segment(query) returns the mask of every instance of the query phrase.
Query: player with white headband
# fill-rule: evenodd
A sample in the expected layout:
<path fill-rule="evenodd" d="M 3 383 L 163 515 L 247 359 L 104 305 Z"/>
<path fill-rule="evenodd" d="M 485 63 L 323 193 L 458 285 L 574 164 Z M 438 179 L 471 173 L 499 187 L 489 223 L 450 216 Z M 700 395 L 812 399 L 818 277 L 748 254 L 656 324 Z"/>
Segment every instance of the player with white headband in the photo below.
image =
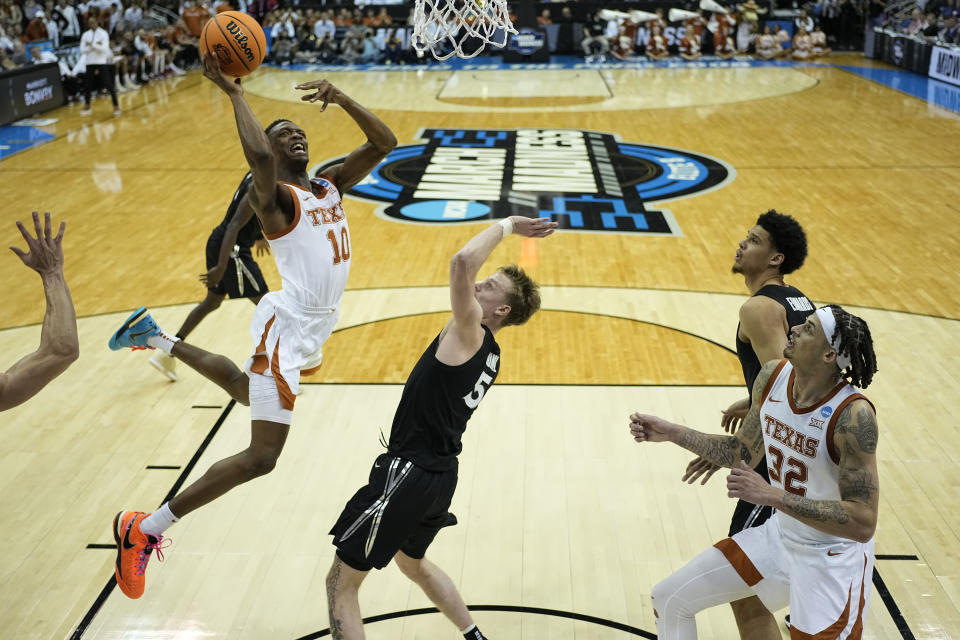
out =
<path fill-rule="evenodd" d="M 806 637 L 861 638 L 869 604 L 879 492 L 876 456 L 878 429 L 873 404 L 857 390 L 868 386 L 877 370 L 871 335 L 866 322 L 833 304 L 816 310 L 802 325 L 792 327 L 783 360 L 767 362 L 753 386 L 754 403 L 735 436 L 709 435 L 652 415 L 631 414 L 630 431 L 637 442 L 673 442 L 719 465 L 733 469 L 727 479 L 729 496 L 775 507 L 776 513 L 765 523 L 718 542 L 653 588 L 652 597 L 660 640 L 685 640 L 697 638 L 695 614 L 706 608 L 756 594 L 772 612 L 790 606 L 792 629 Z M 752 468 L 765 452 L 768 460 L 769 484 Z"/>

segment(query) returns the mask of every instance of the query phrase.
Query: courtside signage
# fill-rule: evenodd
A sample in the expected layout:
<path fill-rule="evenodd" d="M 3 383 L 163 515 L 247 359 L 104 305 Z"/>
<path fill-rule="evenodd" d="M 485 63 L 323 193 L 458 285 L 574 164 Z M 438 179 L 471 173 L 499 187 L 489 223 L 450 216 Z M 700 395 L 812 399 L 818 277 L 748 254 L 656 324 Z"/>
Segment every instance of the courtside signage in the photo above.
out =
<path fill-rule="evenodd" d="M 935 46 L 932 53 L 929 66 L 928 75 L 933 78 L 957 85 L 960 85 L 960 49 L 947 49 L 939 46 Z"/>
<path fill-rule="evenodd" d="M 423 129 L 417 134 L 422 143 L 397 147 L 365 180 L 351 190 L 349 196 L 381 203 L 377 214 L 393 221 L 433 225 L 466 223 L 500 219 L 513 215 L 553 218 L 562 229 L 589 232 L 682 235 L 671 213 L 651 205 L 659 202 L 684 198 L 724 186 L 736 176 L 733 167 L 720 160 L 685 150 L 621 142 L 616 134 L 570 129 Z M 335 157 L 314 169 L 314 174 L 343 160 Z"/>

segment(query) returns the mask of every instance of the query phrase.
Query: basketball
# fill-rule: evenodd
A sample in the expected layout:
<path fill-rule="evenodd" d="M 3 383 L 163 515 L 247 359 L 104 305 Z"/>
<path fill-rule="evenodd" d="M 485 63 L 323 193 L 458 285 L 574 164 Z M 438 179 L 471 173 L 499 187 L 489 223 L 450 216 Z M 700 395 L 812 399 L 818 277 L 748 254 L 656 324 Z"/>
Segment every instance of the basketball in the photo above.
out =
<path fill-rule="evenodd" d="M 248 14 L 237 11 L 226 11 L 216 15 L 205 23 L 200 36 L 200 47 L 201 55 L 208 51 L 216 57 L 224 74 L 235 77 L 246 76 L 260 65 L 266 53 L 266 41 L 264 31 L 258 22 Z"/>

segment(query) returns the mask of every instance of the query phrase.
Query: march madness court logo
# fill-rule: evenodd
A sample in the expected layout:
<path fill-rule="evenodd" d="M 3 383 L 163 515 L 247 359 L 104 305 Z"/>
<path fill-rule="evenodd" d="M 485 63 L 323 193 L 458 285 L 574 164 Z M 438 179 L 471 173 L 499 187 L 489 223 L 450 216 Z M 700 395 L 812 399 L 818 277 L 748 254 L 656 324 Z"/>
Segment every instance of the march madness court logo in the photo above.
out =
<path fill-rule="evenodd" d="M 426 224 L 452 224 L 504 218 L 513 215 L 553 218 L 561 229 L 598 232 L 680 235 L 680 230 L 670 211 L 651 209 L 653 203 L 687 197 L 724 186 L 736 176 L 733 167 L 717 159 L 677 149 L 620 142 L 616 134 L 571 129 L 423 129 L 416 135 L 423 143 L 398 147 L 363 181 L 348 192 L 352 197 L 383 203 L 377 214 L 395 221 Z M 342 156 L 323 163 L 313 174 L 344 160 Z"/>

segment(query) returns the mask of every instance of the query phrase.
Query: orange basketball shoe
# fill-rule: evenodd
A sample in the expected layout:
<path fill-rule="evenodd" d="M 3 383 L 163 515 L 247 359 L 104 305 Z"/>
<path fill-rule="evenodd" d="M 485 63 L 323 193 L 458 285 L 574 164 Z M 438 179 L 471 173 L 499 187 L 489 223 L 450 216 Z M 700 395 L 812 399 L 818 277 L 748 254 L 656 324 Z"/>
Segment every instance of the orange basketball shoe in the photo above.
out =
<path fill-rule="evenodd" d="M 145 588 L 145 571 L 152 552 L 156 549 L 158 561 L 163 561 L 161 542 L 165 541 L 163 536 L 154 536 L 142 533 L 139 524 L 149 513 L 128 511 L 118 513 L 114 519 L 114 537 L 117 544 L 117 556 L 115 568 L 116 580 L 122 592 L 129 598 L 136 599 L 141 597 Z"/>

